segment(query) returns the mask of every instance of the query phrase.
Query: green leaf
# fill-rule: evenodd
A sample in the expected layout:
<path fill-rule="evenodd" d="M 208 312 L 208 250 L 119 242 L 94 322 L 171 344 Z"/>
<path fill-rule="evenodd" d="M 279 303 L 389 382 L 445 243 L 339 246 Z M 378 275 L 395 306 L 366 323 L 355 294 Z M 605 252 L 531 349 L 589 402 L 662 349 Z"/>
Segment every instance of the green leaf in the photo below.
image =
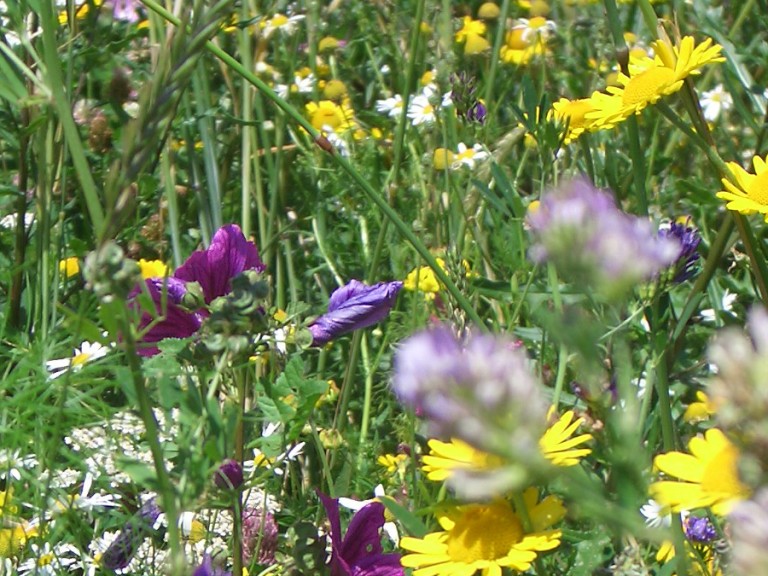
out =
<path fill-rule="evenodd" d="M 381 502 L 386 508 L 402 525 L 407 533 L 412 536 L 418 538 L 422 538 L 428 533 L 428 529 L 420 519 L 406 508 L 397 503 L 396 501 L 390 498 L 381 498 Z"/>

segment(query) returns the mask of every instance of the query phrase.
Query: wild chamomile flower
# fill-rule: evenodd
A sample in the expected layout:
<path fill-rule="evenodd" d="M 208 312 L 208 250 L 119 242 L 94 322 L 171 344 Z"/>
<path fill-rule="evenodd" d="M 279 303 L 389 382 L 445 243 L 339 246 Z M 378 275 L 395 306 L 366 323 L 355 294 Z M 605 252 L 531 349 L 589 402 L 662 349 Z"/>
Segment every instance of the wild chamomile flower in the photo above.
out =
<path fill-rule="evenodd" d="M 669 507 L 661 505 L 653 499 L 649 499 L 640 509 L 640 513 L 645 519 L 646 525 L 652 528 L 667 527 L 671 526 L 671 512 Z"/>
<path fill-rule="evenodd" d="M 97 342 L 92 342 L 84 341 L 79 348 L 75 348 L 73 356 L 66 358 L 46 361 L 46 367 L 50 373 L 49 377 L 53 379 L 57 378 L 66 372 L 71 369 L 75 371 L 80 370 L 85 363 L 104 357 L 109 352 L 110 348 Z"/>
<path fill-rule="evenodd" d="M 435 170 L 443 170 L 453 166 L 455 154 L 450 149 L 439 147 L 441 148 L 436 148 L 433 154 L 432 165 Z"/>
<path fill-rule="evenodd" d="M 77 562 L 79 555 L 78 549 L 74 545 L 60 543 L 53 547 L 47 542 L 43 545 L 33 544 L 31 546 L 30 557 L 19 565 L 18 570 L 19 575 L 33 574 L 36 576 L 56 576 L 64 573 Z"/>
<path fill-rule="evenodd" d="M 703 92 L 699 100 L 704 118 L 709 122 L 714 122 L 718 118 L 722 111 L 727 111 L 733 106 L 733 97 L 724 88 L 722 83 L 710 90 Z"/>
<path fill-rule="evenodd" d="M 425 89 L 422 93 L 414 97 L 410 102 L 408 108 L 407 116 L 412 122 L 413 126 L 428 125 L 435 123 L 437 117 L 435 105 L 431 103 L 432 91 Z"/>
<path fill-rule="evenodd" d="M 586 131 L 591 131 L 594 127 L 593 121 L 587 119 L 586 115 L 594 110 L 592 103 L 590 98 L 571 100 L 566 98 L 562 98 L 553 104 L 549 114 L 549 119 L 555 118 L 563 128 L 567 128 L 564 139 L 566 145 L 577 139 L 582 134 Z"/>
<path fill-rule="evenodd" d="M 715 195 L 721 199 L 728 201 L 726 208 L 747 215 L 757 212 L 763 215 L 768 223 L 768 155 L 764 158 L 755 155 L 752 161 L 755 173 L 751 174 L 745 170 L 738 164 L 734 162 L 727 163 L 733 178 L 723 178 L 722 180 L 725 190 L 719 192 Z"/>
<path fill-rule="evenodd" d="M 530 19 L 519 19 L 514 27 L 506 33 L 504 45 L 500 48 L 500 56 L 503 62 L 519 65 L 527 64 L 533 58 L 545 52 L 547 39 L 555 29 L 554 23 L 538 16 Z"/>
<path fill-rule="evenodd" d="M 462 167 L 466 167 L 470 169 L 474 169 L 477 162 L 481 161 L 487 158 L 489 154 L 481 144 L 476 144 L 469 148 L 463 143 L 459 143 L 457 147 L 457 152 L 454 154 L 451 166 L 454 170 Z"/>
<path fill-rule="evenodd" d="M 524 494 L 523 499 L 533 532 L 525 533 L 519 512 L 505 500 L 496 500 L 490 503 L 456 506 L 438 516 L 438 521 L 443 531 L 428 534 L 422 538 L 403 537 L 400 544 L 402 548 L 411 552 L 401 558 L 401 564 L 408 568 L 415 568 L 412 576 L 469 576 L 481 570 L 488 575 L 501 575 L 503 567 L 522 572 L 528 570 L 539 554 L 556 548 L 560 543 L 561 531 L 549 529 L 565 516 L 565 509 L 559 499 L 553 496 L 548 496 L 539 502 L 536 488 L 529 488 Z"/>
<path fill-rule="evenodd" d="M 120 497 L 115 495 L 98 493 L 90 494 L 91 489 L 93 482 L 93 476 L 89 471 L 84 478 L 80 494 L 57 500 L 56 507 L 61 510 L 67 510 L 71 508 L 76 508 L 81 510 L 90 511 L 96 508 L 111 507 L 115 507 L 119 505 L 117 501 Z"/>
<path fill-rule="evenodd" d="M 391 118 L 398 118 L 403 107 L 404 103 L 401 95 L 395 94 L 394 96 L 376 101 L 376 110 L 381 113 L 385 114 Z"/>
<path fill-rule="evenodd" d="M 265 37 L 268 38 L 273 34 L 278 31 L 283 34 L 288 35 L 292 35 L 296 30 L 299 22 L 303 21 L 305 17 L 304 15 L 297 15 L 289 16 L 279 13 L 278 13 L 273 16 L 260 22 L 259 25 Z"/>
<path fill-rule="evenodd" d="M 609 128 L 635 114 L 639 114 L 649 105 L 653 104 L 663 97 L 679 91 L 686 77 L 698 74 L 705 65 L 725 61 L 720 54 L 722 47 L 708 39 L 697 45 L 692 36 L 685 36 L 678 45 L 673 45 L 664 40 L 657 40 L 653 45 L 655 57 L 629 67 L 630 76 L 619 73 L 616 80 L 618 85 L 606 88 L 607 94 L 597 92 L 592 95 L 591 100 L 595 110 L 585 115 L 601 128 Z"/>
<path fill-rule="evenodd" d="M 322 100 L 316 103 L 312 102 L 306 104 L 305 109 L 308 116 L 313 127 L 319 130 L 327 130 L 335 132 L 337 134 L 342 134 L 355 126 L 354 116 L 354 112 L 349 104 L 345 102 L 338 104 L 330 100 Z"/>
<path fill-rule="evenodd" d="M 552 21 L 546 19 L 540 16 L 537 16 L 530 19 L 520 18 L 513 27 L 513 30 L 522 30 L 521 37 L 522 41 L 530 45 L 538 42 L 545 43 L 553 35 L 556 30 L 556 24 Z"/>
<path fill-rule="evenodd" d="M 38 465 L 38 461 L 34 455 L 28 455 L 22 456 L 19 450 L 11 451 L 3 448 L 0 452 L 0 480 L 12 480 L 21 481 L 22 478 L 20 470 L 33 468 Z M 1 508 L 3 503 L 0 503 Z"/>
<path fill-rule="evenodd" d="M 654 460 L 654 467 L 666 475 L 681 479 L 678 481 L 664 480 L 653 483 L 649 488 L 651 496 L 662 505 L 670 507 L 673 512 L 708 507 L 717 515 L 727 515 L 735 504 L 749 496 L 749 489 L 739 481 L 737 469 L 738 450 L 719 429 L 714 428 L 707 431 L 703 437 L 695 437 L 690 440 L 689 447 L 690 454 L 679 452 L 671 452 L 659 455 Z"/>

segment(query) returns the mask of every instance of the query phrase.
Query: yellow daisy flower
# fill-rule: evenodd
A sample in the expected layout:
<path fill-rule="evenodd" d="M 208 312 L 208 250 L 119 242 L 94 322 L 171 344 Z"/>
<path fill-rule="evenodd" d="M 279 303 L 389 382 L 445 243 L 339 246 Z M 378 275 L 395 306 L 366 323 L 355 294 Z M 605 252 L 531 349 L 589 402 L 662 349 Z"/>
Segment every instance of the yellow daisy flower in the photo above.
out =
<path fill-rule="evenodd" d="M 606 90 L 608 94 L 595 92 L 591 98 L 595 111 L 586 114 L 587 118 L 594 121 L 599 128 L 609 128 L 631 116 L 640 112 L 663 97 L 679 91 L 686 77 L 700 73 L 700 69 L 707 64 L 725 61 L 720 54 L 722 47 L 708 39 L 696 46 L 693 37 L 685 36 L 676 47 L 663 40 L 658 40 L 652 44 L 655 54 L 653 59 L 638 60 L 629 68 L 630 76 L 620 73 L 616 78 L 617 86 L 609 86 Z"/>
<path fill-rule="evenodd" d="M 595 109 L 590 98 L 571 100 L 566 98 L 562 98 L 557 102 L 553 103 L 552 108 L 549 113 L 549 119 L 554 118 L 564 126 L 567 124 L 567 129 L 564 140 L 566 145 L 577 139 L 580 135 L 586 131 L 591 131 L 594 127 L 594 122 L 585 116 Z"/>
<path fill-rule="evenodd" d="M 665 480 L 653 483 L 649 489 L 651 497 L 663 506 L 669 506 L 673 512 L 708 507 L 717 515 L 727 515 L 735 504 L 749 496 L 749 489 L 739 481 L 737 470 L 738 450 L 720 430 L 714 428 L 707 431 L 704 437 L 695 437 L 690 440 L 689 447 L 690 454 L 675 452 L 658 455 L 654 460 L 654 466 L 663 473 L 681 480 L 677 481 Z"/>
<path fill-rule="evenodd" d="M 412 576 L 469 576 L 480 570 L 486 575 L 500 576 L 504 567 L 523 572 L 529 568 L 539 553 L 554 549 L 559 545 L 561 534 L 560 530 L 547 530 L 565 516 L 565 509 L 559 499 L 549 496 L 537 504 L 537 489 L 531 488 L 524 493 L 524 501 L 533 532 L 526 533 L 519 515 L 507 501 L 499 500 L 486 504 L 473 504 L 455 507 L 437 518 L 444 531 L 427 534 L 424 538 L 404 537 L 399 546 L 413 553 L 401 557 L 402 566 L 415 569 Z"/>
<path fill-rule="evenodd" d="M 446 480 L 455 470 L 466 469 L 476 471 L 485 471 L 500 468 L 504 463 L 501 458 L 477 450 L 470 445 L 458 439 L 452 439 L 449 443 L 433 439 L 427 442 L 431 452 L 422 458 L 423 465 L 422 470 L 426 473 L 428 480 L 439 481 Z"/>
<path fill-rule="evenodd" d="M 305 109 L 308 116 L 313 127 L 318 130 L 322 130 L 326 127 L 339 134 L 344 132 L 355 126 L 354 117 L 354 112 L 350 106 L 345 102 L 341 104 L 337 104 L 330 100 L 322 100 L 318 103 L 312 102 L 306 104 Z"/>
<path fill-rule="evenodd" d="M 573 437 L 574 433 L 583 422 L 583 418 L 574 419 L 574 411 L 567 411 L 553 424 L 543 434 L 539 442 L 539 446 L 542 453 L 553 465 L 567 467 L 577 465 L 580 459 L 590 454 L 592 449 L 578 447 L 591 440 L 592 436 L 587 433 Z M 553 414 L 552 408 L 549 417 Z"/>
<path fill-rule="evenodd" d="M 716 413 L 717 409 L 716 405 L 703 391 L 698 391 L 696 394 L 697 401 L 690 404 L 687 408 L 682 418 L 687 422 L 695 422 L 708 419 L 711 416 Z"/>
<path fill-rule="evenodd" d="M 735 182 L 727 178 L 722 179 L 725 190 L 718 192 L 717 197 L 728 201 L 726 208 L 747 215 L 757 212 L 764 215 L 766 222 L 768 222 L 768 155 L 765 159 L 755 156 L 752 162 L 756 174 L 750 174 L 735 162 L 727 163 Z"/>

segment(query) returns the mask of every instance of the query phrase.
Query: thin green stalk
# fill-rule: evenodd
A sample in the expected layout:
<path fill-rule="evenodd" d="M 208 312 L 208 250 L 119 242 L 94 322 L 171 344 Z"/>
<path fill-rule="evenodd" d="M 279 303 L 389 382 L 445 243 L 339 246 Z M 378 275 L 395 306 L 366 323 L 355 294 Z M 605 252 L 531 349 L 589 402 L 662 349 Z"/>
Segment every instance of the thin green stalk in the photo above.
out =
<path fill-rule="evenodd" d="M 99 199 L 100 194 L 91 172 L 77 126 L 74 121 L 68 97 L 65 92 L 60 58 L 56 41 L 55 32 L 59 27 L 58 20 L 53 12 L 53 4 L 49 2 L 40 2 L 43 37 L 43 54 L 48 86 L 51 92 L 51 101 L 59 119 L 63 132 L 81 187 L 87 210 L 97 238 L 100 238 L 105 226 L 103 208 Z"/>
<path fill-rule="evenodd" d="M 509 0 L 503 0 L 500 11 L 500 14 L 497 20 L 498 26 L 492 49 L 489 68 L 487 76 L 487 81 L 485 93 L 485 101 L 486 109 L 490 110 L 493 100 L 495 79 L 498 66 L 500 49 L 506 35 L 506 23 L 509 10 Z"/>
<path fill-rule="evenodd" d="M 170 233 L 174 268 L 178 268 L 182 263 L 180 236 L 180 219 L 178 205 L 178 199 L 170 159 L 170 152 L 167 145 L 165 150 L 161 156 L 161 173 L 168 209 L 168 220 L 170 227 Z"/>

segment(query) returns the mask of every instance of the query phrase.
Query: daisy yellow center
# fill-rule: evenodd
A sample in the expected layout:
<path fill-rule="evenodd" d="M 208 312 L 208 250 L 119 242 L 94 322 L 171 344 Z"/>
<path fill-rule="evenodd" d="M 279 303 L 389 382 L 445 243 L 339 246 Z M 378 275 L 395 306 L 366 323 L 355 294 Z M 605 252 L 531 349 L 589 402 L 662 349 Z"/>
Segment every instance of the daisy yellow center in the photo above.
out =
<path fill-rule="evenodd" d="M 622 101 L 625 105 L 634 105 L 653 101 L 662 95 L 665 88 L 675 82 L 675 72 L 665 67 L 653 67 L 632 78 L 628 83 L 623 92 Z"/>
<path fill-rule="evenodd" d="M 737 466 L 738 452 L 736 448 L 730 445 L 723 448 L 707 465 L 704 471 L 701 485 L 704 492 L 713 493 L 723 493 L 736 495 L 742 492 L 743 488 L 737 477 Z"/>
<path fill-rule="evenodd" d="M 85 363 L 89 360 L 90 356 L 88 353 L 83 353 L 75 355 L 71 361 L 71 366 L 76 366 L 81 365 Z"/>
<path fill-rule="evenodd" d="M 425 116 L 432 114 L 434 110 L 434 107 L 430 104 L 428 104 L 424 106 L 422 113 Z"/>
<path fill-rule="evenodd" d="M 39 557 L 37 561 L 37 566 L 46 566 L 52 564 L 52 563 L 54 559 L 54 554 L 52 553 L 47 553 L 49 554 L 44 554 Z"/>
<path fill-rule="evenodd" d="M 448 543 L 448 554 L 453 562 L 471 563 L 482 560 L 496 560 L 509 554 L 514 545 L 521 541 L 523 534 L 523 529 L 519 519 L 504 506 L 478 506 L 465 512 L 452 529 Z"/>
<path fill-rule="evenodd" d="M 748 188 L 747 193 L 750 199 L 762 205 L 768 205 L 768 170 L 755 176 L 752 180 Z"/>
<path fill-rule="evenodd" d="M 272 18 L 270 22 L 273 27 L 278 28 L 283 26 L 288 23 L 288 19 L 285 15 L 277 14 Z"/>
<path fill-rule="evenodd" d="M 530 45 L 523 38 L 524 29 L 515 29 L 508 33 L 507 37 L 506 42 L 508 48 L 514 50 L 525 50 Z"/>

